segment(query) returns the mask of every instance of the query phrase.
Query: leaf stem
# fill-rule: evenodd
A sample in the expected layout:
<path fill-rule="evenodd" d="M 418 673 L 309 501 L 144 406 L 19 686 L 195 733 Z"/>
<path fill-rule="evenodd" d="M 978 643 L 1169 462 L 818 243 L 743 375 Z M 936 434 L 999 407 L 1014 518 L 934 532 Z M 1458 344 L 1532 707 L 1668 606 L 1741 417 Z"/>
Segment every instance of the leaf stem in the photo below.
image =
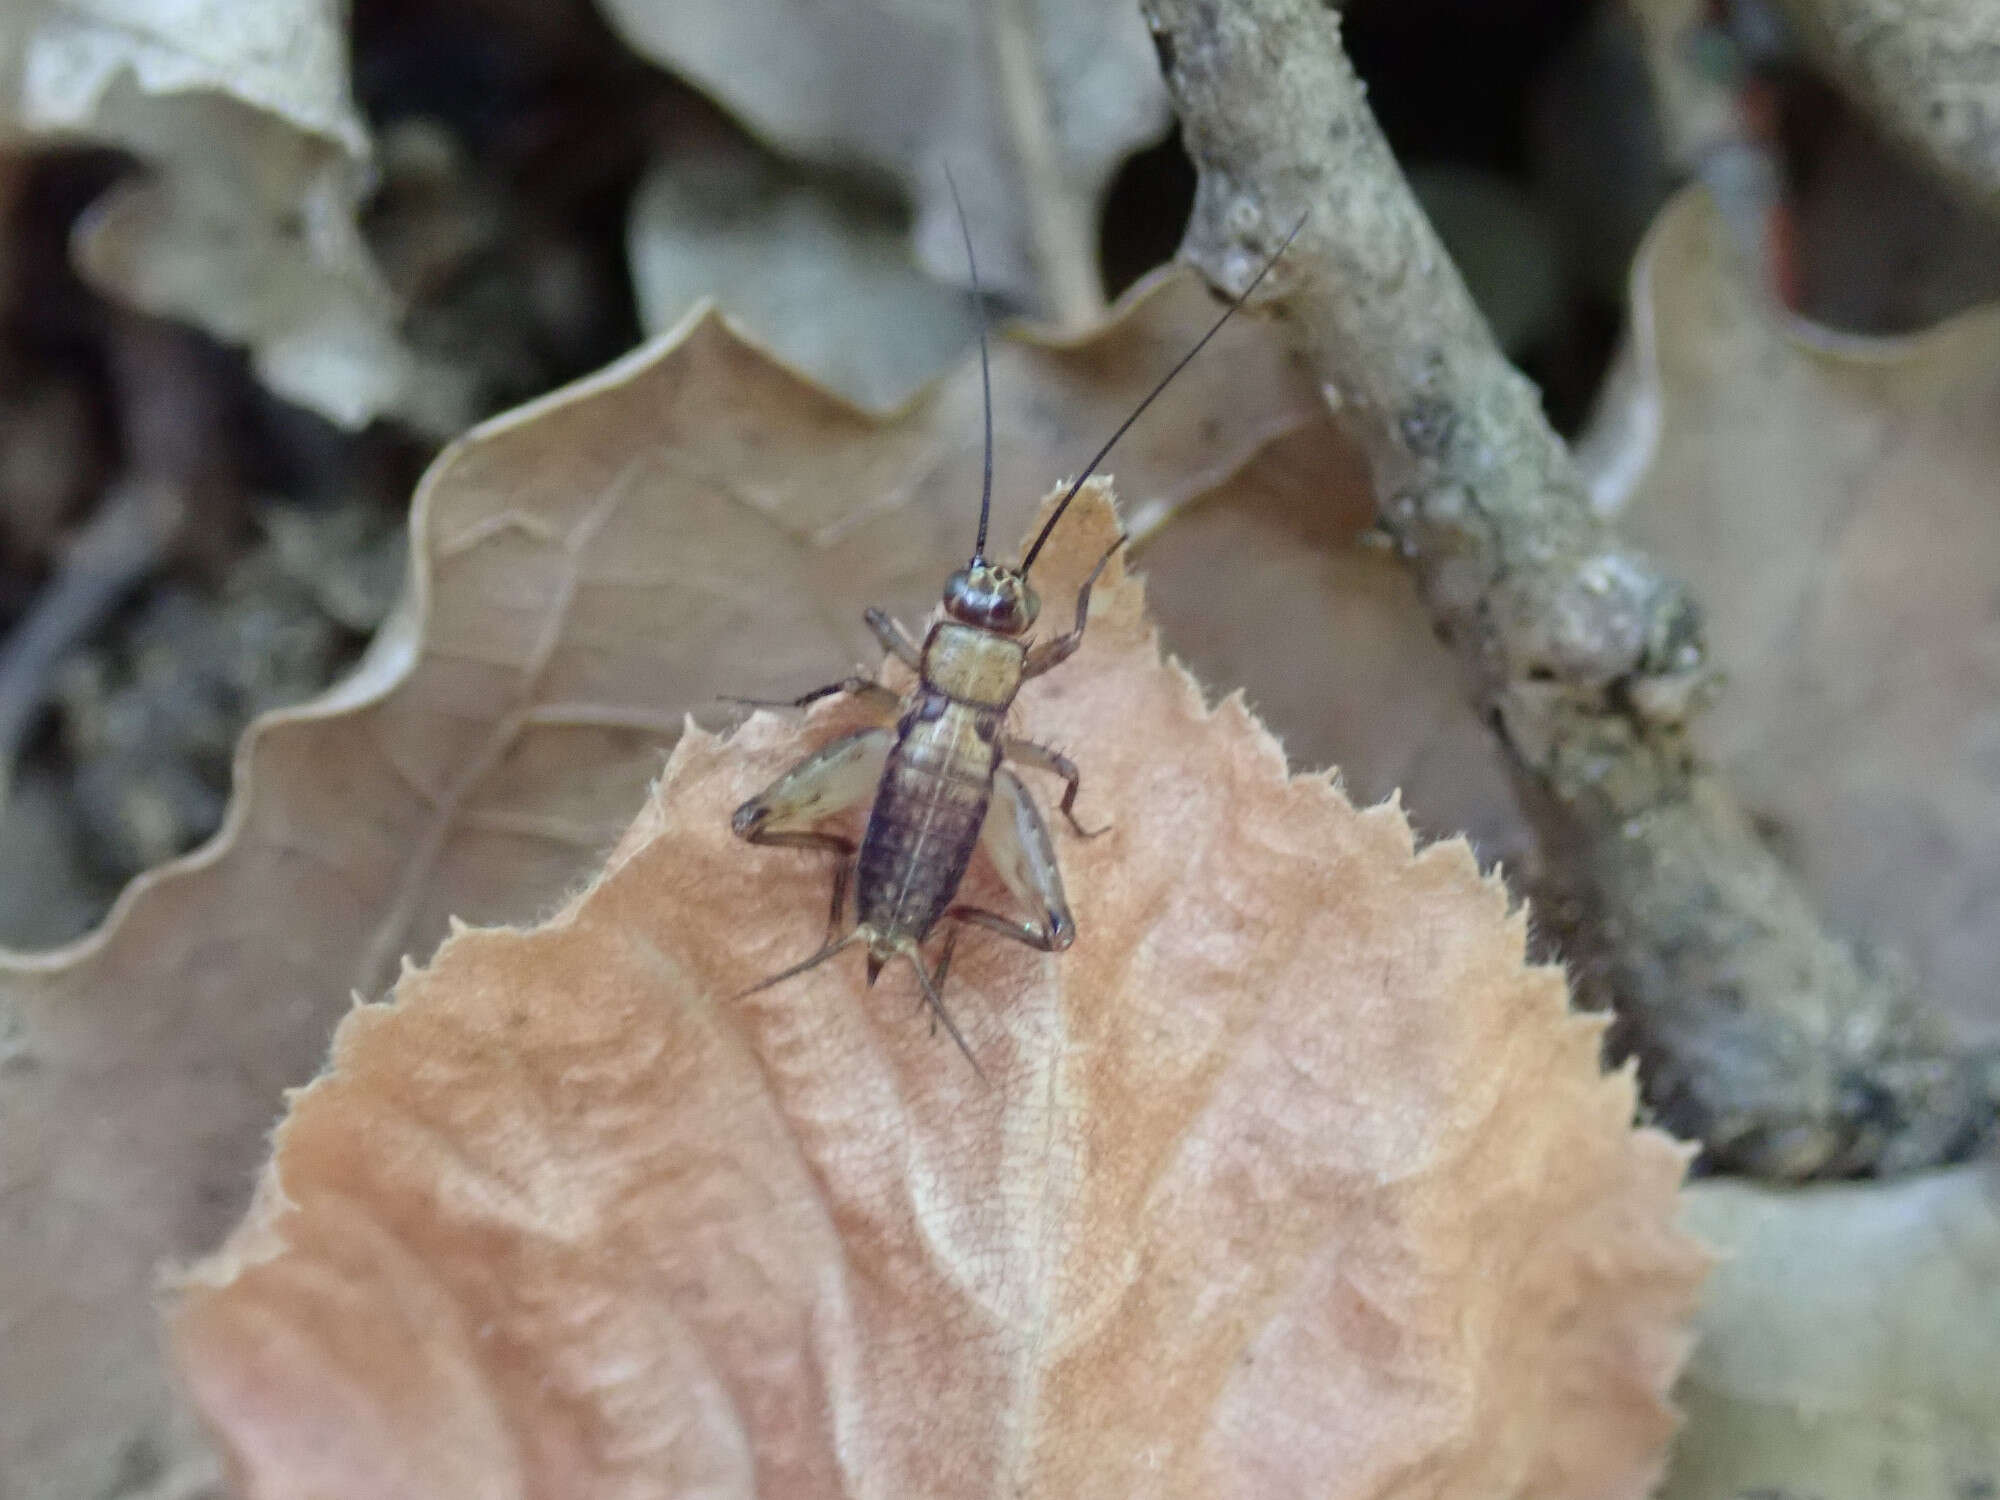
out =
<path fill-rule="evenodd" d="M 1057 161 L 1058 146 L 1046 81 L 1038 60 L 1028 0 L 986 0 L 979 8 L 1000 89 L 1000 113 L 1008 134 L 1012 157 L 1022 177 L 1023 201 L 1027 206 L 1033 259 L 1048 314 L 1061 328 L 1076 330 L 1101 320 L 1107 305 L 1096 259 L 1095 201 L 1081 201 Z"/>

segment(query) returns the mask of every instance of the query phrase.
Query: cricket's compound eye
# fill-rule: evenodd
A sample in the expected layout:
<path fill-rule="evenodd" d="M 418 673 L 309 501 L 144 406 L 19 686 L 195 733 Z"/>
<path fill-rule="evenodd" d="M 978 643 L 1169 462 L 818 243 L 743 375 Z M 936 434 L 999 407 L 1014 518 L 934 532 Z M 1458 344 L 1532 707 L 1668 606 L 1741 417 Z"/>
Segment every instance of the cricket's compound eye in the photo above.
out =
<path fill-rule="evenodd" d="M 1039 598 L 1023 577 L 1013 569 L 980 561 L 953 574 L 947 582 L 942 600 L 949 616 L 962 623 L 1008 635 L 1019 635 L 1032 625 L 1039 611 Z"/>

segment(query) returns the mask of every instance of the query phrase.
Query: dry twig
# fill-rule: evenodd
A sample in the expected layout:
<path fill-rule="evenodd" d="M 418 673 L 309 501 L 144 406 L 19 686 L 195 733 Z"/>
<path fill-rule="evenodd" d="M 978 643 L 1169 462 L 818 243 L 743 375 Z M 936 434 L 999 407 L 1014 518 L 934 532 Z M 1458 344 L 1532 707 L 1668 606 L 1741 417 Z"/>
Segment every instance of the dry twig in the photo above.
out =
<path fill-rule="evenodd" d="M 1956 1055 L 1911 996 L 1832 937 L 1691 746 L 1686 727 L 1709 678 L 1693 602 L 1595 516 L 1566 447 L 1546 423 L 1535 388 L 1507 363 L 1400 174 L 1339 43 L 1337 12 L 1307 0 L 1145 0 L 1169 86 L 1202 177 L 1183 253 L 1223 287 L 1239 286 L 1301 213 L 1312 212 L 1268 301 L 1371 460 L 1383 522 L 1411 566 L 1437 631 L 1456 649 L 1518 779 L 1563 899 L 1554 903 L 1589 982 L 1616 997 L 1622 1043 L 1641 1057 L 1649 1096 L 1670 1125 L 1705 1142 L 1714 1163 L 1773 1177 L 1898 1171 L 1967 1151 L 1993 1121 L 1992 1081 L 1982 1063 Z"/>

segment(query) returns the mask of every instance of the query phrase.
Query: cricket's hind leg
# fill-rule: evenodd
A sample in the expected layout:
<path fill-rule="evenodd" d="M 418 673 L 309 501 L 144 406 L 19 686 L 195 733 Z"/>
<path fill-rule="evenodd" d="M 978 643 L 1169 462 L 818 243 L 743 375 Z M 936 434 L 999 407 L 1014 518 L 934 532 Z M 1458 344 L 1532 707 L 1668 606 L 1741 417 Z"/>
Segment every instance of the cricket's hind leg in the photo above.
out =
<path fill-rule="evenodd" d="M 833 883 L 828 940 L 839 930 L 857 845 L 852 838 L 819 830 L 815 825 L 826 818 L 859 806 L 871 797 L 879 784 L 895 737 L 890 728 L 862 730 L 835 741 L 799 763 L 734 812 L 732 831 L 749 842 L 772 846 L 826 850 L 840 856 Z"/>
<path fill-rule="evenodd" d="M 1050 834 L 1026 788 L 1019 779 L 1003 767 L 996 771 L 994 795 L 981 829 L 980 840 L 1011 893 L 1042 918 L 1039 922 L 1010 917 L 969 903 L 953 904 L 943 916 L 955 924 L 947 929 L 935 972 L 926 975 L 920 956 L 913 949 L 909 955 L 918 972 L 934 1027 L 942 1023 L 983 1080 L 987 1078 L 940 1000 L 962 924 L 978 925 L 1044 952 L 1064 951 L 1075 939 L 1075 924 L 1068 908 Z"/>
<path fill-rule="evenodd" d="M 732 817 L 732 831 L 753 843 L 798 845 L 800 835 L 810 833 L 815 822 L 860 805 L 877 789 L 895 738 L 889 727 L 857 731 L 836 740 L 792 767 L 765 789 L 738 807 Z M 839 844 L 851 849 L 852 840 L 839 840 Z M 814 835 L 822 841 L 833 836 Z M 823 842 L 810 847 L 829 847 Z"/>
<path fill-rule="evenodd" d="M 1065 951 L 1075 940 L 1075 925 L 1065 897 L 1060 870 L 1048 829 L 1023 782 L 1004 766 L 996 771 L 993 798 L 981 828 L 980 841 L 1009 891 L 1038 919 L 1012 918 L 972 904 L 953 905 L 945 916 L 981 926 L 1044 952 Z"/>

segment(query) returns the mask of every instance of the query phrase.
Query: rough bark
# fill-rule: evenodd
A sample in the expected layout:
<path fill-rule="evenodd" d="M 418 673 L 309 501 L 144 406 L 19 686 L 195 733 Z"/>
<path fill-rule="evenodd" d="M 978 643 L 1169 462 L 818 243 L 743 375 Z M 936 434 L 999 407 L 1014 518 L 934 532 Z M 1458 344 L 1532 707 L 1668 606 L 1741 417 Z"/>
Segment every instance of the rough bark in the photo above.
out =
<path fill-rule="evenodd" d="M 1957 1055 L 1914 998 L 1831 935 L 1691 745 L 1687 726 L 1711 682 L 1694 601 L 1595 515 L 1566 447 L 1546 422 L 1535 387 L 1507 363 L 1404 181 L 1339 43 L 1337 11 L 1307 0 L 1146 0 L 1144 7 L 1201 182 L 1183 253 L 1223 288 L 1239 288 L 1300 216 L 1310 215 L 1262 300 L 1321 378 L 1326 397 L 1368 451 L 1384 525 L 1411 567 L 1437 631 L 1455 650 L 1522 787 L 1560 897 L 1549 904 L 1583 983 L 1617 1005 L 1619 1043 L 1640 1057 L 1649 1098 L 1672 1128 L 1703 1141 L 1713 1164 L 1775 1178 L 1899 1171 L 1967 1152 L 1994 1121 L 1990 1064 Z"/>
<path fill-rule="evenodd" d="M 2000 213 L 2000 7 L 1991 0 L 1783 0 L 1786 9 L 1814 57 L 1860 107 L 1950 183 L 1992 212 Z"/>

